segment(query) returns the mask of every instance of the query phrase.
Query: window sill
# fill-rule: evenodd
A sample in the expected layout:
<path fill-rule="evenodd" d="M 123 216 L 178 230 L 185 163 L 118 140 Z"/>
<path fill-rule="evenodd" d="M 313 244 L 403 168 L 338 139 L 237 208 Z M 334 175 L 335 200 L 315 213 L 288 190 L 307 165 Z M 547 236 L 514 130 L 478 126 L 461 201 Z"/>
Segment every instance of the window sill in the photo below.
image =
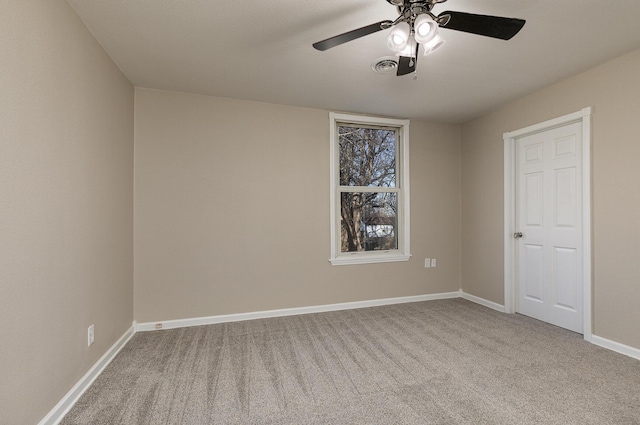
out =
<path fill-rule="evenodd" d="M 367 264 L 377 263 L 398 262 L 407 262 L 412 256 L 408 254 L 384 253 L 386 254 L 372 254 L 364 255 L 360 254 L 342 255 L 338 257 L 329 259 L 329 260 L 333 266 L 342 265 Z"/>

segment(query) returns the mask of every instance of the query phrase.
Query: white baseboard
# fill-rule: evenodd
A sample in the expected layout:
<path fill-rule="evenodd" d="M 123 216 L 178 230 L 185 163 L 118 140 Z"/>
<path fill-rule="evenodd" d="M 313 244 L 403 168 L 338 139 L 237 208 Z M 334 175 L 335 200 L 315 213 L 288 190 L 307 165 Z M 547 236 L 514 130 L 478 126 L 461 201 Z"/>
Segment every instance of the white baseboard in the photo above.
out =
<path fill-rule="evenodd" d="M 281 309 L 264 311 L 213 316 L 154 322 L 138 323 L 136 326 L 136 331 L 148 331 L 162 329 L 169 329 L 194 326 L 268 318 L 343 310 L 362 308 L 387 305 L 443 299 L 458 298 L 462 295 L 460 291 L 453 292 L 382 299 L 324 305 L 305 307 Z"/>
<path fill-rule="evenodd" d="M 592 335 L 590 342 L 594 344 L 602 347 L 636 359 L 640 360 L 640 349 L 625 345 L 596 335 Z"/>
<path fill-rule="evenodd" d="M 136 324 L 134 321 L 133 324 L 91 368 L 57 404 L 39 423 L 39 425 L 57 425 L 63 418 L 82 395 L 102 372 L 135 333 Z"/>
<path fill-rule="evenodd" d="M 405 303 L 443 299 L 462 298 L 500 312 L 505 312 L 505 306 L 464 292 L 460 290 L 453 292 L 392 298 L 314 306 L 214 316 L 156 322 L 139 323 L 133 322 L 132 327 L 125 332 L 119 339 L 94 365 L 45 417 L 40 421 L 38 425 L 57 425 L 81 396 L 137 331 L 144 331 L 157 330 L 156 325 L 162 325 L 160 329 L 168 329 L 247 320 L 344 310 Z M 622 354 L 640 360 L 640 349 L 629 346 L 594 335 L 592 335 L 589 342 L 602 347 Z"/>
<path fill-rule="evenodd" d="M 460 297 L 470 301 L 484 306 L 500 312 L 505 313 L 505 306 L 485 299 L 466 293 L 461 290 L 460 293 Z"/>

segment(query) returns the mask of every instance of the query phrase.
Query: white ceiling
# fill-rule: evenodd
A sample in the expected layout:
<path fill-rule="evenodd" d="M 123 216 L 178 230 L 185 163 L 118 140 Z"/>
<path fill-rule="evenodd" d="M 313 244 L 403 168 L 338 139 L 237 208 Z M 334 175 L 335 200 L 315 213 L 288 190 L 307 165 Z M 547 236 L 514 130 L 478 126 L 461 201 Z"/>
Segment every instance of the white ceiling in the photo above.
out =
<path fill-rule="evenodd" d="M 211 95 L 306 107 L 408 118 L 424 118 L 455 123 L 467 121 L 501 104 L 640 47 L 640 0 L 464 0 L 450 0 L 433 8 L 435 15 L 447 10 L 520 18 L 527 21 L 522 31 L 509 42 L 445 29 L 440 30 L 446 44 L 431 56 L 419 57 L 417 77 L 374 73 L 369 66 L 377 58 L 391 55 L 385 44 L 385 30 L 322 52 L 312 49 L 312 43 L 377 21 L 397 18 L 396 8 L 381 0 L 68 0 L 84 22 L 119 67 L 135 86 Z"/>

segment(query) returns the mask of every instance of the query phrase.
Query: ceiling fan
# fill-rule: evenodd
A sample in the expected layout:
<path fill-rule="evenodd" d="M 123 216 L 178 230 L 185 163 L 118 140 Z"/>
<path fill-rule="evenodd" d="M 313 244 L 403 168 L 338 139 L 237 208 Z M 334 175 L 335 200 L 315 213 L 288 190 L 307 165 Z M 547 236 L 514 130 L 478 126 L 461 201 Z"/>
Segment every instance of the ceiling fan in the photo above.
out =
<path fill-rule="evenodd" d="M 387 46 L 398 55 L 397 76 L 405 75 L 415 71 L 417 63 L 417 59 L 420 45 L 423 45 L 423 54 L 427 55 L 440 48 L 445 41 L 438 35 L 438 27 L 449 29 L 506 40 L 510 39 L 518 33 L 525 24 L 525 20 L 452 11 L 446 11 L 436 16 L 431 11 L 436 4 L 443 3 L 448 0 L 385 0 L 396 8 L 400 16 L 394 20 L 385 20 L 360 28 L 314 43 L 313 48 L 322 51 L 382 30 L 393 28 L 387 39 Z"/>

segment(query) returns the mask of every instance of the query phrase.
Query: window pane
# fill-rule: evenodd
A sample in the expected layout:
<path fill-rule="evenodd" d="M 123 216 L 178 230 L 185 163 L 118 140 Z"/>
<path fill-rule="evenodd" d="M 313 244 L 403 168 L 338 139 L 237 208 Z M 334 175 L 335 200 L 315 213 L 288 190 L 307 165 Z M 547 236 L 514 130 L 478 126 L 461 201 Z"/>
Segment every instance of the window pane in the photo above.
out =
<path fill-rule="evenodd" d="M 394 250 L 398 248 L 397 229 L 398 225 L 397 218 L 397 193 L 386 192 L 382 193 L 341 192 L 341 252 L 350 252 L 384 250 Z"/>
<path fill-rule="evenodd" d="M 396 187 L 396 145 L 397 131 L 392 129 L 373 128 L 338 125 L 339 144 L 340 186 L 389 187 Z"/>

